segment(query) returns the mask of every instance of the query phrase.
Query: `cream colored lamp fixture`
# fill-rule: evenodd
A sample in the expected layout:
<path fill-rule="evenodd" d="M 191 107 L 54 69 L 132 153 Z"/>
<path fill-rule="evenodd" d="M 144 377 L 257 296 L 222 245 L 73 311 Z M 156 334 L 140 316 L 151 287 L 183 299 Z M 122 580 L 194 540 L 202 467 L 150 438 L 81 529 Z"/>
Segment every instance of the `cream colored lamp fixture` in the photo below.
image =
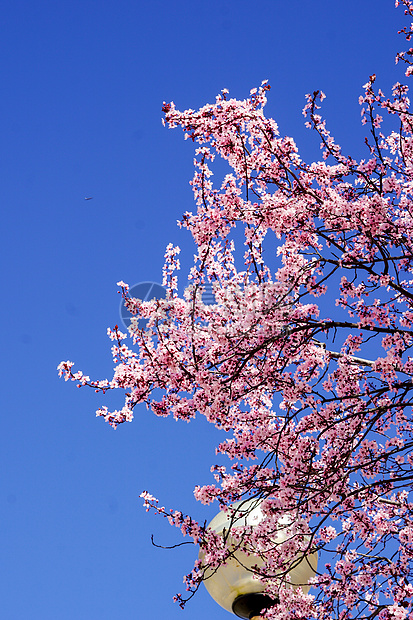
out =
<path fill-rule="evenodd" d="M 225 565 L 219 567 L 215 572 L 207 570 L 204 584 L 212 598 L 223 608 L 241 618 L 252 620 L 258 617 L 263 609 L 274 606 L 278 602 L 263 592 L 264 586 L 258 579 L 254 578 L 252 567 L 264 565 L 264 559 L 258 555 L 248 555 L 240 550 L 236 550 L 232 556 Z M 257 526 L 264 517 L 260 507 L 261 499 L 250 499 L 234 503 L 231 507 L 236 513 L 220 511 L 207 527 L 218 534 L 223 534 L 233 527 Z M 308 556 L 297 557 L 294 561 L 294 565 L 289 572 L 291 587 L 296 588 L 300 586 L 306 594 L 310 588 L 308 584 L 309 579 L 315 575 L 319 555 L 315 552 Z M 291 519 L 285 517 L 279 520 L 280 527 L 274 538 L 274 543 L 281 543 L 287 539 L 288 535 L 283 527 L 291 524 Z M 237 548 L 237 542 L 229 535 L 226 542 L 228 547 Z M 204 555 L 201 549 L 198 557 L 202 560 Z"/>

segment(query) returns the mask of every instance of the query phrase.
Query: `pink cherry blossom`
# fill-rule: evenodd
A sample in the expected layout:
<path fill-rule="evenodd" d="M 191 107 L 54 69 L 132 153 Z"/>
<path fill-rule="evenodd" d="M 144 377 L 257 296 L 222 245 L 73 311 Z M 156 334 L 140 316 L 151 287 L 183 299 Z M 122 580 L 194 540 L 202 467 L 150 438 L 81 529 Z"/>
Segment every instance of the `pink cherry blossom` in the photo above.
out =
<path fill-rule="evenodd" d="M 185 212 L 179 225 L 191 234 L 197 249 L 183 295 L 178 295 L 179 247 L 167 246 L 162 281 L 168 292 L 165 299 L 146 301 L 132 298 L 124 281 L 118 283 L 128 310 L 134 315 L 128 336 L 117 328 L 107 330 L 116 367 L 111 380 L 92 380 L 67 361 L 58 365 L 59 375 L 102 393 L 115 389 L 125 390 L 124 406 L 112 412 L 104 405 L 96 412 L 113 426 L 132 421 L 135 406 L 142 402 L 158 416 L 190 421 L 198 413 L 229 436 L 216 447 L 217 454 L 227 458 L 227 465 L 212 466 L 212 483 L 194 488 L 195 499 L 230 511 L 232 502 L 251 497 L 261 498 L 264 518 L 256 527 L 233 528 L 231 536 L 244 553 L 258 553 L 264 562 L 252 570 L 266 592 L 280 601 L 264 615 L 279 620 L 310 618 L 320 620 L 362 618 L 396 620 L 412 619 L 413 501 L 412 497 L 413 411 L 413 124 L 407 86 L 396 82 L 389 97 L 377 87 L 374 73 L 365 83 L 360 100 L 362 121 L 368 130 L 365 155 L 360 161 L 344 153 L 321 116 L 322 91 L 308 93 L 303 113 L 308 127 L 315 132 L 322 151 L 320 161 L 304 162 L 293 139 L 280 134 L 277 123 L 263 113 L 270 87 L 265 81 L 244 100 L 231 99 L 227 90 L 201 109 L 179 111 L 172 102 L 163 105 L 165 126 L 180 127 L 195 146 L 194 176 L 191 182 L 195 204 L 193 212 Z M 185 577 L 187 594 L 174 597 L 182 606 L 197 590 L 209 571 L 227 563 L 232 552 L 223 538 L 179 510 L 163 508 L 152 494 L 143 492 L 144 507 L 164 517 L 202 549 L 203 557 Z M 296 557 L 317 552 L 321 556 L 310 594 L 292 586 L 289 572 Z M 214 161 L 224 159 L 230 171 L 216 187 L 213 182 Z M 396 55 L 410 76 L 413 71 L 412 48 Z M 207 283 L 212 284 L 216 304 L 206 305 L 201 296 Z M 288 536 L 281 544 L 273 544 L 279 522 L 284 522 Z M 413 1 L 397 0 L 408 16 L 413 17 Z M 412 24 L 400 30 L 409 42 L 413 35 Z M 148 319 L 144 329 L 139 327 L 141 318 Z"/>

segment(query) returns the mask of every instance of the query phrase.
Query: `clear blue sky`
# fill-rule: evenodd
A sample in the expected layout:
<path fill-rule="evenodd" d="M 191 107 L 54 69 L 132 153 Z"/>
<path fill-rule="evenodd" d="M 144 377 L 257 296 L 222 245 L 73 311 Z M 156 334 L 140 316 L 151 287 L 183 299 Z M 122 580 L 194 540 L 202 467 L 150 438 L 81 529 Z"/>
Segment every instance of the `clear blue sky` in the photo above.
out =
<path fill-rule="evenodd" d="M 395 32 L 405 22 L 401 9 L 395 10 L 393 0 L 173 0 L 3 0 L 0 6 L 0 180 L 2 276 L 2 403 L 0 507 L 0 618 L 7 620 L 131 620 L 145 617 L 196 620 L 230 618 L 202 590 L 183 613 L 172 601 L 173 594 L 183 590 L 182 575 L 191 569 L 196 549 L 189 545 L 170 552 L 151 547 L 150 534 L 162 545 L 181 541 L 176 531 L 142 509 L 139 494 L 144 488 L 160 498 L 166 507 L 176 507 L 209 521 L 216 509 L 196 505 L 191 494 L 195 483 L 209 483 L 217 433 L 201 419 L 188 425 L 158 418 L 138 407 L 134 422 L 114 431 L 93 413 L 104 401 L 101 397 L 58 380 L 55 366 L 65 358 L 96 379 L 111 376 L 112 364 L 106 328 L 120 321 L 116 282 L 160 281 L 164 250 L 169 241 L 182 245 L 183 275 L 192 258 L 193 246 L 188 234 L 176 228 L 176 220 L 192 206 L 191 189 L 193 145 L 160 124 L 162 100 L 173 100 L 180 108 L 195 108 L 212 101 L 223 87 L 242 99 L 265 78 L 272 84 L 267 113 L 277 118 L 281 132 L 294 136 L 306 157 L 319 158 L 318 140 L 305 129 L 301 113 L 305 93 L 320 88 L 328 95 L 323 109 L 333 133 L 355 157 L 362 154 L 362 130 L 357 99 L 369 75 L 374 72 L 385 91 L 403 74 L 394 68 L 394 55 L 405 43 Z M 108 402 L 114 406 L 122 404 L 121 392 Z"/>

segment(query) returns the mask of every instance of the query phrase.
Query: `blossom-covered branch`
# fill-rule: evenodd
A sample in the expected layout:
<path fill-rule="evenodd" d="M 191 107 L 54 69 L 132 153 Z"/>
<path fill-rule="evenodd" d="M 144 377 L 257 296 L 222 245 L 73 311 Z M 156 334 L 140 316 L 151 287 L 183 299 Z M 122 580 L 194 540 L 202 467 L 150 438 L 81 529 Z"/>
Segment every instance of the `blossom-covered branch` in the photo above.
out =
<path fill-rule="evenodd" d="M 197 252 L 183 296 L 178 295 L 179 249 L 168 245 L 164 273 L 167 298 L 145 302 L 130 297 L 127 285 L 120 283 L 127 308 L 135 315 L 129 331 L 134 343 L 129 349 L 117 327 L 110 335 L 117 367 L 112 381 L 92 382 L 68 362 L 60 364 L 60 373 L 82 385 L 91 385 L 98 390 L 121 388 L 127 392 L 124 408 L 111 413 L 104 407 L 97 412 L 113 425 L 132 420 L 135 405 L 145 403 L 157 415 L 189 420 L 199 414 L 230 435 L 216 449 L 229 458 L 229 467 L 213 466 L 214 483 L 195 489 L 195 497 L 205 505 L 217 501 L 222 508 L 246 497 L 260 497 L 265 518 L 256 528 L 234 528 L 238 549 L 257 552 L 265 562 L 254 570 L 269 594 L 280 602 L 265 614 L 276 619 L 412 618 L 413 503 L 411 494 L 413 477 L 413 352 L 413 126 L 407 87 L 397 82 L 389 98 L 375 86 L 377 76 L 371 75 L 359 100 L 366 129 L 366 158 L 360 161 L 343 153 L 319 112 L 325 95 L 318 91 L 308 96 L 304 111 L 307 125 L 321 140 L 322 160 L 304 163 L 292 138 L 280 135 L 276 122 L 263 114 L 269 86 L 265 81 L 243 101 L 230 98 L 227 90 L 199 110 L 178 111 L 172 102 L 164 105 L 165 125 L 180 128 L 196 146 L 195 172 L 192 183 L 197 211 L 185 213 L 180 224 L 192 234 Z M 199 545 L 204 553 L 187 578 L 189 598 L 203 580 L 231 557 L 236 550 L 190 517 L 158 507 L 157 500 L 145 492 L 145 505 L 166 517 Z M 289 587 L 289 571 L 297 555 L 317 552 L 321 558 L 311 594 Z M 217 187 L 212 184 L 213 161 L 219 156 L 232 169 Z M 282 544 L 273 544 L 277 527 L 284 516 L 293 516 L 290 534 Z M 212 284 L 216 304 L 204 305 L 202 295 L 206 283 Z M 409 65 L 405 75 L 411 75 L 411 49 L 397 56 Z M 239 229 L 245 235 L 242 249 L 234 243 Z M 413 3 L 402 0 L 407 15 L 413 15 Z M 393 129 L 384 134 L 384 116 Z M 410 41 L 412 27 L 401 30 Z M 140 318 L 148 319 L 144 330 L 139 328 Z"/>

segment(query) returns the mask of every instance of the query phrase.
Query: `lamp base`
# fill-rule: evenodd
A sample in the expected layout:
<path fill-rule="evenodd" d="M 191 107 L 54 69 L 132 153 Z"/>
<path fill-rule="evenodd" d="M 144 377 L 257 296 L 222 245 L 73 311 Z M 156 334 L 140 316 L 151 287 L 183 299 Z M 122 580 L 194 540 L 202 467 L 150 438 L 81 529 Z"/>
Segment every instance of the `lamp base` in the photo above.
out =
<path fill-rule="evenodd" d="M 252 593 L 239 596 L 233 601 L 232 610 L 234 614 L 241 618 L 249 620 L 255 616 L 259 616 L 262 610 L 268 608 L 272 607 L 278 604 L 278 600 L 272 598 L 266 594 L 262 593 Z"/>

